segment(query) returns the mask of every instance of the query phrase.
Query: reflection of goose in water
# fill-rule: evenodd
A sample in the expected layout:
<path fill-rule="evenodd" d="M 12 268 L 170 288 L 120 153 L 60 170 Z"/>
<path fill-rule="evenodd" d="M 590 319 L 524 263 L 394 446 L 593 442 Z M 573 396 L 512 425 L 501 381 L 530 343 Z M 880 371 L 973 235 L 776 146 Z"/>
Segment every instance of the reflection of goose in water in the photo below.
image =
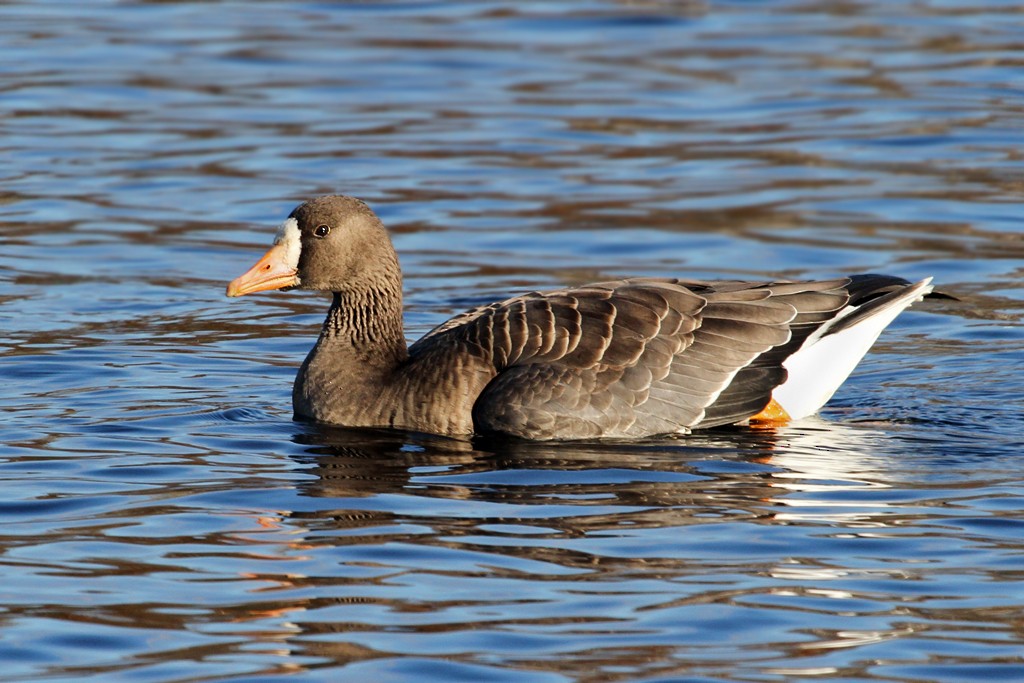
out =
<path fill-rule="evenodd" d="M 885 464 L 875 454 L 887 437 L 874 429 L 812 421 L 782 428 L 710 430 L 681 439 L 553 444 L 499 439 L 458 440 L 397 430 L 359 430 L 304 423 L 293 438 L 306 452 L 292 457 L 313 477 L 297 480 L 300 494 L 316 499 L 277 519 L 279 536 L 287 545 L 281 559 L 297 560 L 318 573 L 263 577 L 300 597 L 274 601 L 275 611 L 290 615 L 287 630 L 263 638 L 300 656 L 326 657 L 334 661 L 357 661 L 381 655 L 344 636 L 354 627 L 372 630 L 377 622 L 362 626 L 351 610 L 405 613 L 474 611 L 481 594 L 470 592 L 463 606 L 458 595 L 377 595 L 379 585 L 444 583 L 535 580 L 562 590 L 601 591 L 606 582 L 642 578 L 688 582 L 695 575 L 735 576 L 737 572 L 766 573 L 793 581 L 816 581 L 833 570 L 813 564 L 780 562 L 774 542 L 793 525 L 840 527 L 872 523 L 850 515 L 842 494 L 879 485 Z M 725 578 L 697 592 L 714 600 L 761 599 L 761 581 L 733 589 Z M 479 622 L 459 621 L 452 628 L 469 631 L 504 624 L 502 613 L 517 597 L 505 594 L 491 600 L 490 615 Z M 310 601 L 300 596 L 307 585 L 328 585 L 339 596 Z M 651 538 L 666 539 L 652 551 Z M 728 541 L 734 535 L 742 539 L 738 546 Z"/>
<path fill-rule="evenodd" d="M 732 506 L 746 500 L 744 507 L 761 507 L 770 499 L 785 506 L 787 491 L 810 491 L 823 481 L 863 486 L 878 486 L 873 476 L 881 465 L 872 454 L 885 437 L 874 429 L 830 423 L 813 418 L 794 425 L 770 429 L 730 429 L 706 431 L 680 439 L 658 439 L 622 442 L 599 441 L 550 444 L 485 437 L 467 441 L 394 430 L 361 430 L 309 424 L 294 439 L 307 447 L 308 456 L 297 456 L 317 478 L 304 482 L 301 489 L 310 496 L 359 499 L 382 494 L 527 505 L 545 505 L 557 502 L 581 506 L 607 504 L 668 508 L 684 505 L 719 505 L 724 495 Z"/>
<path fill-rule="evenodd" d="M 299 205 L 285 221 L 275 244 L 255 266 L 227 286 L 229 296 L 282 288 L 300 288 L 333 292 L 333 301 L 317 342 L 300 369 L 292 392 L 295 415 L 337 425 L 402 428 L 447 435 L 494 433 L 537 439 L 640 438 L 757 420 L 786 420 L 812 415 L 828 401 L 882 332 L 900 312 L 932 291 L 929 278 L 916 283 L 885 275 L 857 275 L 826 281 L 704 282 L 675 279 L 633 278 L 556 291 L 523 295 L 457 315 L 407 348 L 403 330 L 402 281 L 397 256 L 383 224 L 365 204 L 351 197 L 327 196 Z"/>
<path fill-rule="evenodd" d="M 893 456 L 886 456 L 893 448 L 894 434 L 866 425 L 832 423 L 814 417 L 777 432 L 778 444 L 770 462 L 775 470 L 772 474 L 773 499 L 785 508 L 776 512 L 775 518 L 781 522 L 836 522 L 845 525 L 886 526 L 887 522 L 878 510 L 890 507 L 880 499 L 878 492 L 892 487 Z"/>
<path fill-rule="evenodd" d="M 780 470 L 772 476 L 783 481 L 808 481 L 795 485 L 796 490 L 813 490 L 815 481 L 847 482 L 867 486 L 884 486 L 886 460 L 878 452 L 893 443 L 893 435 L 868 425 L 836 423 L 813 417 L 801 421 L 798 425 L 792 425 L 774 431 L 775 445 L 771 460 L 772 465 Z"/>
<path fill-rule="evenodd" d="M 870 427 L 830 423 L 814 418 L 781 428 L 711 430 L 679 439 L 659 439 L 638 442 L 550 444 L 482 438 L 468 442 L 393 430 L 356 430 L 308 424 L 296 437 L 310 455 L 298 457 L 316 477 L 301 484 L 305 495 L 345 499 L 349 518 L 335 517 L 333 524 L 360 526 L 393 522 L 397 517 L 458 516 L 468 513 L 463 501 L 483 504 L 476 513 L 517 519 L 516 524 L 539 520 L 576 535 L 619 526 L 626 517 L 633 526 L 673 526 L 704 523 L 716 516 L 786 520 L 853 519 L 865 508 L 855 501 L 857 491 L 886 488 L 886 462 L 877 453 L 892 442 L 891 437 Z M 353 504 L 357 499 L 394 495 L 380 505 Z"/>

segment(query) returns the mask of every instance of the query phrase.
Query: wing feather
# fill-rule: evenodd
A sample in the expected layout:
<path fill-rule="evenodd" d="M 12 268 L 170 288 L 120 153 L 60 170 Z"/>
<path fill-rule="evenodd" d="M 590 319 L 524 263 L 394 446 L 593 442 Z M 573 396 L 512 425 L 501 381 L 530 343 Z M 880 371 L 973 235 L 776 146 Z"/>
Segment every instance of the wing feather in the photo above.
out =
<path fill-rule="evenodd" d="M 476 430 L 501 432 L 536 439 L 650 435 L 734 423 L 759 412 L 770 401 L 772 390 L 787 379 L 782 363 L 821 326 L 836 317 L 851 301 L 851 282 L 860 297 L 877 296 L 889 284 L 878 276 L 859 276 L 862 280 L 848 278 L 816 282 L 708 282 L 673 279 L 635 278 L 546 293 L 536 292 L 468 311 L 433 330 L 410 348 L 410 357 L 440 358 L 438 348 L 462 348 L 475 355 L 477 368 L 490 377 L 471 409 Z"/>

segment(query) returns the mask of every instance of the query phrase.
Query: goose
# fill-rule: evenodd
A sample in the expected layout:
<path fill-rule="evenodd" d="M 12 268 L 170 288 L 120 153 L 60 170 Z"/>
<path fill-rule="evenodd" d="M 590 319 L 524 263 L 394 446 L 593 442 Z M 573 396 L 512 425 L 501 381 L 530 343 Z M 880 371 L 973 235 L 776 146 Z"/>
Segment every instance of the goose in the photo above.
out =
<path fill-rule="evenodd" d="M 932 292 L 931 277 L 914 283 L 889 275 L 861 274 L 825 280 L 748 282 L 636 277 L 515 296 L 456 315 L 408 346 L 403 331 L 402 277 L 397 254 L 383 224 L 365 202 L 349 196 L 328 195 L 300 204 L 284 221 L 271 248 L 253 267 L 226 286 L 229 298 L 269 290 L 305 289 L 332 292 L 333 298 L 319 336 L 297 373 L 292 396 L 295 418 L 340 426 L 394 428 L 457 437 L 486 433 L 534 440 L 633 439 L 733 424 L 784 423 L 814 414 L 828 401 L 888 325 L 907 307 Z"/>

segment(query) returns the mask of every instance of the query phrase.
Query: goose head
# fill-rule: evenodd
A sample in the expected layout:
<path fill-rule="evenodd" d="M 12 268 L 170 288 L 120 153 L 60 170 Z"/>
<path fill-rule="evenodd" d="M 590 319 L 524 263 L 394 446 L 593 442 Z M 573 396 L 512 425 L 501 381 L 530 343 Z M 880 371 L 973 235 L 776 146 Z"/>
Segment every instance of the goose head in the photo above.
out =
<path fill-rule="evenodd" d="M 370 208 L 362 200 L 342 195 L 328 195 L 306 202 L 295 208 L 281 226 L 272 246 L 257 263 L 227 286 L 226 294 L 230 297 L 271 290 L 304 289 L 335 292 L 342 292 L 368 280 L 381 265 L 397 267 L 397 261 L 385 228 Z"/>

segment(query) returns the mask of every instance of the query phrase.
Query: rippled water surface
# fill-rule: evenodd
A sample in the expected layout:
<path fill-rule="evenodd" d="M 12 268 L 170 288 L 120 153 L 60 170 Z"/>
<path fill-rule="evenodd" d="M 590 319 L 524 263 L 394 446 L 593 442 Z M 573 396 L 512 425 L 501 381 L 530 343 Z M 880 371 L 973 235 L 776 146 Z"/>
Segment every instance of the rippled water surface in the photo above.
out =
<path fill-rule="evenodd" d="M 325 3 L 185 2 L 6 3 L 0 9 L 0 638 L 2 680 L 716 681 L 855 680 L 915 681 L 1020 680 L 1024 669 L 1024 289 L 1022 19 L 1016 1 L 608 2 Z M 228 301 L 222 287 L 263 253 L 277 223 L 305 197 L 340 191 L 368 199 L 391 228 L 404 265 L 409 338 L 466 307 L 510 293 L 630 274 L 708 277 L 821 277 L 875 270 L 935 281 L 961 300 L 924 302 L 899 318 L 820 418 L 773 430 L 732 429 L 644 443 L 535 445 L 319 428 L 291 421 L 290 383 L 323 318 L 324 297 L 276 292 Z"/>

